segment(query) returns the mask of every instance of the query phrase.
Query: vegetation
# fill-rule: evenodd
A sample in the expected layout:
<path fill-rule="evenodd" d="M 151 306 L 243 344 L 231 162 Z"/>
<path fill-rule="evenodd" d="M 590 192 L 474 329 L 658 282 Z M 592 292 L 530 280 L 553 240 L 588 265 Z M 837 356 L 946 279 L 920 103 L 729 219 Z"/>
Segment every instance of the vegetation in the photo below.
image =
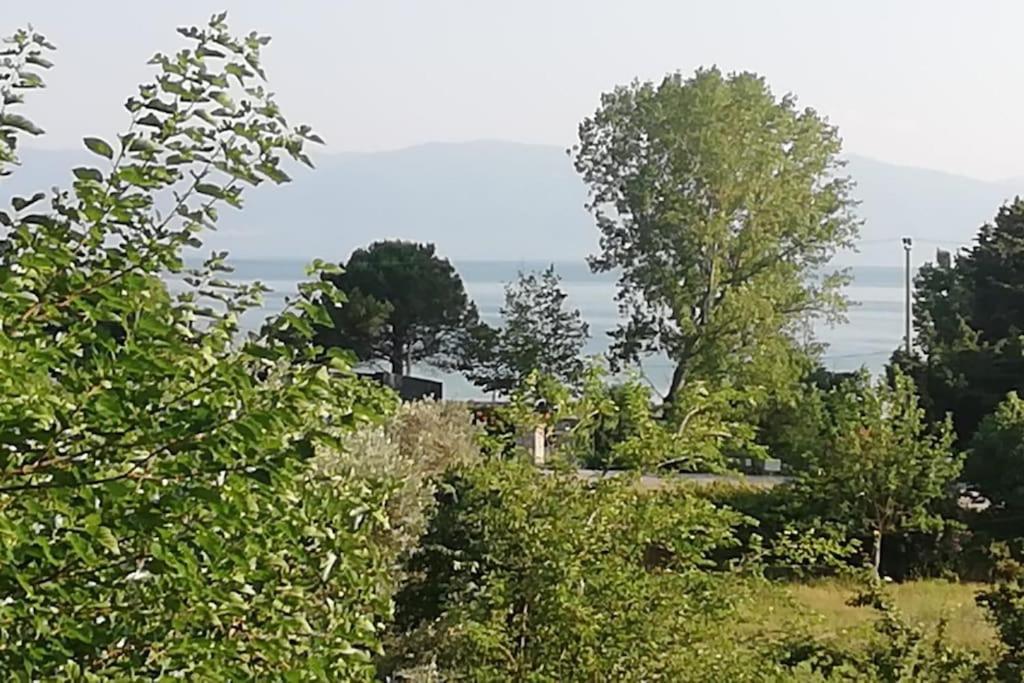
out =
<path fill-rule="evenodd" d="M 661 349 L 677 364 L 667 402 L 639 379 L 579 360 L 587 329 L 551 269 L 508 286 L 502 329 L 482 326 L 455 270 L 428 245 L 383 241 L 354 253 L 343 269 L 317 260 L 287 307 L 255 332 L 242 333 L 238 317 L 259 305 L 265 287 L 230 283 L 225 253 L 188 266 L 222 208 L 240 208 L 246 186 L 289 182 L 288 159 L 310 165 L 305 146 L 320 141 L 309 126 L 291 127 L 261 82 L 263 35 L 232 36 L 220 14 L 202 28 L 184 28 L 185 50 L 152 58 L 158 75 L 126 102 L 130 125 L 114 139 L 85 138 L 96 163 L 73 169 L 68 189 L 14 198 L 0 218 L 0 672 L 5 680 L 806 681 L 1020 681 L 1024 672 L 1024 540 L 1019 526 L 1024 405 L 1015 393 L 1019 303 L 1021 201 L 1004 208 L 956 264 L 926 268 L 919 279 L 922 358 L 900 357 L 880 380 L 815 371 L 813 344 L 797 343 L 797 328 L 811 315 L 839 312 L 841 276 L 815 279 L 830 255 L 854 235 L 846 178 L 839 176 L 837 133 L 813 112 L 772 96 L 761 78 L 710 71 L 615 90 L 583 125 L 575 162 L 587 181 L 603 242 L 596 269 L 621 269 L 620 300 L 631 321 L 616 334 L 620 359 Z M 397 373 L 420 361 L 459 368 L 510 399 L 496 414 L 511 430 L 478 430 L 459 403 L 407 403 L 351 372 L 355 360 L 389 362 Z M 0 175 L 15 170 L 19 137 L 42 132 L 17 112 L 24 93 L 40 86 L 51 44 L 23 30 L 0 53 Z M 726 471 L 737 459 L 783 458 L 792 480 L 775 488 L 685 483 L 671 471 Z M 539 425 L 555 439 L 552 467 L 534 468 L 515 446 L 516 435 Z M 987 585 L 921 580 L 888 587 L 880 576 L 893 555 L 908 565 L 898 576 L 985 576 Z M 962 505 L 954 425 L 968 451 L 965 479 L 991 504 L 983 511 Z M 578 475 L 578 466 L 628 471 L 594 481 Z"/>
<path fill-rule="evenodd" d="M 626 481 L 608 481 L 592 489 L 571 475 L 545 475 L 524 464 L 495 463 L 452 473 L 444 504 L 425 535 L 422 552 L 411 563 L 415 577 L 398 596 L 398 623 L 415 646 L 404 666 L 435 666 L 457 680 L 649 680 L 653 677 L 678 680 L 694 661 L 692 646 L 700 637 L 702 626 L 728 607 L 727 593 L 714 589 L 715 579 L 701 570 L 711 564 L 710 553 L 734 543 L 732 527 L 741 517 L 718 509 L 700 498 L 644 494 Z"/>
<path fill-rule="evenodd" d="M 462 281 L 448 260 L 437 257 L 433 244 L 420 244 L 395 240 L 376 242 L 353 253 L 341 271 L 324 273 L 324 279 L 346 294 L 347 303 L 338 306 L 328 300 L 324 305 L 329 320 L 317 325 L 315 342 L 322 347 L 349 349 L 362 361 L 383 361 L 390 364 L 391 373 L 406 374 L 415 363 L 423 362 L 442 367 L 457 367 L 466 344 L 466 336 L 478 325 L 476 308 L 466 295 Z"/>
<path fill-rule="evenodd" d="M 746 73 L 725 76 L 715 68 L 700 70 L 688 80 L 675 73 L 659 83 L 635 83 L 604 95 L 599 110 L 580 125 L 574 163 L 590 190 L 589 206 L 601 235 L 601 253 L 590 260 L 593 270 L 619 272 L 619 305 L 627 320 L 614 335 L 613 352 L 626 361 L 656 351 L 664 352 L 676 366 L 666 398 L 671 405 L 686 382 L 697 379 L 743 385 L 784 386 L 803 374 L 797 333 L 812 315 L 835 315 L 842 310 L 842 274 L 813 279 L 838 249 L 850 245 L 858 227 L 851 210 L 848 179 L 840 175 L 840 142 L 836 130 L 811 109 L 798 110 L 793 96 L 776 99 L 762 78 Z"/>
<path fill-rule="evenodd" d="M 582 376 L 584 365 L 581 355 L 589 333 L 580 311 L 566 307 L 567 296 L 553 267 L 539 273 L 520 273 L 518 281 L 505 287 L 505 306 L 500 310 L 504 325 L 498 330 L 482 325 L 476 332 L 473 346 L 468 353 L 466 375 L 484 391 L 507 394 L 522 383 L 530 373 L 537 371 L 565 383 L 575 384 Z"/>
<path fill-rule="evenodd" d="M 942 525 L 942 517 L 934 512 L 933 504 L 948 496 L 962 464 L 952 451 L 953 433 L 949 420 L 931 433 L 910 380 L 897 374 L 893 387 L 883 380 L 873 387 L 865 383 L 842 386 L 831 393 L 832 419 L 820 450 L 797 480 L 798 495 L 807 500 L 809 506 L 831 521 L 847 525 L 850 534 L 871 538 L 873 550 L 872 567 L 877 574 L 881 566 L 883 540 L 889 535 L 913 529 L 934 529 Z"/>
<path fill-rule="evenodd" d="M 367 677 L 390 606 L 374 536 L 388 490 L 309 469 L 309 458 L 335 440 L 331 430 L 363 421 L 390 408 L 391 397 L 355 380 L 341 356 L 327 365 L 310 363 L 305 349 L 255 337 L 236 345 L 238 314 L 257 304 L 262 287 L 233 285 L 221 278 L 223 255 L 215 254 L 199 269 L 185 268 L 183 254 L 217 218 L 217 205 L 240 206 L 243 185 L 287 181 L 281 156 L 308 162 L 303 143 L 318 138 L 306 127 L 290 128 L 269 94 L 257 83 L 264 36 L 232 37 L 220 16 L 206 27 L 181 30 L 191 46 L 173 56 L 155 55 L 158 76 L 126 102 L 132 124 L 112 141 L 85 139 L 98 165 L 75 169 L 71 190 L 14 200 L 0 252 L 0 574 L 0 672 L 26 680 L 93 680 L 189 677 L 208 679 Z M 300 317 L 333 291 L 325 284 L 309 288 L 270 327 L 301 332 Z M 182 277 L 189 287 L 179 295 L 168 292 L 164 275 Z"/>
<path fill-rule="evenodd" d="M 908 358 L 899 353 L 894 360 L 916 379 L 919 391 L 932 419 L 940 419 L 947 413 L 952 414 L 961 444 L 967 444 L 983 419 L 1012 391 L 1024 391 L 1024 363 L 1020 336 L 1024 329 L 1024 271 L 1020 265 L 1024 256 L 1024 200 L 1018 199 L 1000 208 L 993 223 L 981 226 L 974 246 L 960 254 L 951 263 L 925 264 L 915 279 L 914 311 L 916 335 L 921 357 Z"/>

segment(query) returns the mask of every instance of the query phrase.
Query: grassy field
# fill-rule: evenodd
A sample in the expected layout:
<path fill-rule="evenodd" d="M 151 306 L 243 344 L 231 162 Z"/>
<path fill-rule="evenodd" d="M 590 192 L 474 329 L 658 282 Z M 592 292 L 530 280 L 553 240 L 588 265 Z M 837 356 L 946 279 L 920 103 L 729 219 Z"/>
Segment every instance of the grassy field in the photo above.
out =
<path fill-rule="evenodd" d="M 813 634 L 816 639 L 836 642 L 848 647 L 854 647 L 872 637 L 873 625 L 879 614 L 870 607 L 855 607 L 846 603 L 858 593 L 856 584 L 839 580 L 824 580 L 808 583 L 768 583 L 755 586 L 738 614 L 740 631 L 755 637 L 799 633 Z M 942 619 L 946 619 L 946 635 L 951 643 L 977 650 L 986 650 L 996 642 L 995 632 L 974 600 L 975 594 L 983 588 L 983 584 L 955 583 L 938 580 L 923 580 L 887 586 L 896 604 L 906 620 L 933 633 Z"/>

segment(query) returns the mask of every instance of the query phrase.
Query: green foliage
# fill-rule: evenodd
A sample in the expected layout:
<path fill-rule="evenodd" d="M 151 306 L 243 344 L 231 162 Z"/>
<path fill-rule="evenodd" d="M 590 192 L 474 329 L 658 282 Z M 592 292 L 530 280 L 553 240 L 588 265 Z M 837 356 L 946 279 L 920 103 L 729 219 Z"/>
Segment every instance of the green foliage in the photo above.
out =
<path fill-rule="evenodd" d="M 604 469 L 646 469 L 667 468 L 695 471 L 723 470 L 731 453 L 753 450 L 754 428 L 747 422 L 736 418 L 736 404 L 746 401 L 746 396 L 730 389 L 714 389 L 701 382 L 690 383 L 681 389 L 672 410 L 667 412 L 655 404 L 649 386 L 634 376 L 617 385 L 608 385 L 603 371 L 595 366 L 587 375 L 581 394 L 571 409 L 577 421 L 573 428 L 570 448 L 574 458 L 588 467 Z"/>
<path fill-rule="evenodd" d="M 852 534 L 873 539 L 875 571 L 880 567 L 882 539 L 887 535 L 914 529 L 940 528 L 944 520 L 933 510 L 936 503 L 948 497 L 961 468 L 960 458 L 952 452 L 953 432 L 948 420 L 932 431 L 909 378 L 897 373 L 893 386 L 882 380 L 874 386 L 866 383 L 846 383 L 829 394 L 831 421 L 825 442 L 795 483 L 796 491 L 821 518 L 845 525 Z"/>
<path fill-rule="evenodd" d="M 200 268 L 186 269 L 182 250 L 201 245 L 200 234 L 216 221 L 218 205 L 240 206 L 243 186 L 288 180 L 281 163 L 286 156 L 309 164 L 303 142 L 318 139 L 306 126 L 291 128 L 262 84 L 261 49 L 269 39 L 254 33 L 236 40 L 219 14 L 204 28 L 180 28 L 190 47 L 152 60 L 159 74 L 126 103 L 132 122 L 127 132 L 109 140 L 86 138 L 97 164 L 75 169 L 73 185 L 42 204 L 15 200 L 11 223 L 0 244 L 0 649 L 0 671 L 17 680 L 289 679 L 358 680 L 372 676 L 371 658 L 390 610 L 385 561 L 373 540 L 386 524 L 388 488 L 311 469 L 311 456 L 338 445 L 337 433 L 392 408 L 392 395 L 354 379 L 343 356 L 314 364 L 315 350 L 283 346 L 273 336 L 238 339 L 238 315 L 258 303 L 264 288 L 225 281 L 224 254 L 215 254 Z M 309 333 L 305 318 L 336 294 L 327 283 L 313 283 L 267 328 L 274 333 Z M 177 295 L 168 291 L 165 277 L 181 278 L 187 286 Z"/>
<path fill-rule="evenodd" d="M 706 571 L 712 552 L 735 544 L 733 527 L 742 521 L 739 515 L 718 510 L 702 499 L 673 492 L 644 492 L 628 477 L 591 486 L 570 475 L 544 474 L 527 465 L 496 461 L 455 473 L 448 480 L 449 489 L 411 566 L 414 578 L 399 595 L 397 616 L 410 648 L 397 656 L 396 669 L 433 664 L 446 679 L 482 681 L 515 680 L 691 680 L 686 662 L 697 663 L 699 642 L 712 619 L 730 606 L 728 594 Z"/>
<path fill-rule="evenodd" d="M 860 544 L 858 539 L 850 537 L 845 526 L 808 516 L 806 508 L 791 488 L 786 486 L 765 487 L 737 483 L 697 484 L 692 487 L 693 493 L 709 500 L 718 507 L 735 510 L 757 523 L 737 532 L 742 543 L 736 559 L 741 561 L 746 570 L 774 578 L 804 578 L 849 573 L 859 553 Z"/>
<path fill-rule="evenodd" d="M 923 401 L 933 420 L 952 412 L 960 443 L 966 447 L 981 422 L 1012 391 L 1024 391 L 1024 275 L 1024 201 L 1019 198 L 999 209 L 994 221 L 979 228 L 975 246 L 962 252 L 951 265 L 927 264 L 921 268 L 915 280 L 915 328 L 922 357 L 907 357 L 902 353 L 894 355 L 894 362 L 915 379 Z"/>
<path fill-rule="evenodd" d="M 1024 680 L 1024 585 L 1019 582 L 1001 584 L 978 596 L 978 603 L 986 609 L 999 634 L 1002 645 L 1001 657 L 998 670 L 999 680 L 1010 682 Z"/>
<path fill-rule="evenodd" d="M 29 29 L 17 31 L 12 37 L 4 38 L 0 47 L 0 177 L 10 174 L 8 165 L 18 163 L 16 152 L 19 135 L 39 136 L 45 132 L 31 121 L 14 110 L 15 106 L 24 103 L 24 91 L 45 87 L 39 72 L 52 66 L 45 56 L 46 52 L 56 49 L 43 36 Z M 5 213 L 0 212 L 0 220 L 5 226 L 9 226 Z"/>
<path fill-rule="evenodd" d="M 827 393 L 845 382 L 866 382 L 866 377 L 857 373 L 835 373 L 819 367 L 804 377 L 801 382 L 768 395 L 762 403 L 765 407 L 755 415 L 758 421 L 757 442 L 765 447 L 772 457 L 777 458 L 791 471 L 798 471 L 806 468 L 826 442 L 831 416 Z"/>
<path fill-rule="evenodd" d="M 1017 514 L 1024 512 L 1024 403 L 1015 392 L 1011 392 L 992 414 L 982 421 L 972 440 L 965 467 L 965 478 L 984 493 L 994 507 L 990 512 Z"/>
<path fill-rule="evenodd" d="M 404 403 L 381 424 L 368 423 L 355 430 L 342 433 L 339 450 L 320 452 L 315 463 L 320 470 L 349 480 L 369 482 L 386 487 L 391 491 L 385 504 L 389 520 L 386 531 L 378 540 L 378 545 L 389 550 L 394 561 L 404 560 L 415 548 L 434 509 L 436 490 L 440 480 L 450 469 L 480 460 L 479 431 L 471 422 L 469 413 L 462 404 L 451 402 L 418 401 Z"/>
<path fill-rule="evenodd" d="M 318 321 L 316 340 L 320 346 L 352 349 L 361 361 L 385 361 L 394 374 L 405 374 L 414 363 L 424 362 L 447 368 L 457 367 L 462 359 L 468 336 L 479 324 L 475 305 L 468 299 L 462 281 L 448 260 L 437 257 L 434 245 L 393 240 L 376 242 L 364 249 L 355 250 L 340 272 L 323 274 L 324 279 L 336 285 L 348 298 L 349 304 L 339 306 L 326 302 L 325 309 L 330 321 Z"/>
<path fill-rule="evenodd" d="M 566 308 L 567 296 L 552 265 L 541 273 L 520 273 L 518 281 L 506 286 L 504 307 L 500 310 L 504 324 L 498 331 L 483 325 L 476 331 L 465 369 L 467 376 L 485 391 L 508 394 L 532 372 L 536 371 L 569 384 L 577 382 L 585 369 L 581 354 L 588 337 L 588 327 L 578 310 Z"/>
<path fill-rule="evenodd" d="M 574 164 L 591 190 L 589 205 L 601 234 L 601 254 L 590 261 L 593 270 L 619 272 L 618 302 L 628 320 L 615 334 L 614 352 L 627 361 L 660 350 L 677 365 L 668 396 L 670 404 L 681 386 L 694 379 L 716 381 L 731 379 L 736 386 L 785 386 L 803 374 L 807 350 L 797 343 L 811 317 L 839 315 L 845 302 L 839 291 L 846 278 L 840 273 L 820 278 L 820 272 L 837 250 L 850 244 L 857 231 L 849 195 L 850 181 L 841 175 L 840 142 L 836 129 L 811 109 L 798 110 L 793 96 L 774 97 L 761 77 L 747 73 L 724 75 L 716 68 L 702 69 L 689 79 L 672 73 L 659 84 L 637 82 L 604 95 L 597 113 L 581 123 Z"/>

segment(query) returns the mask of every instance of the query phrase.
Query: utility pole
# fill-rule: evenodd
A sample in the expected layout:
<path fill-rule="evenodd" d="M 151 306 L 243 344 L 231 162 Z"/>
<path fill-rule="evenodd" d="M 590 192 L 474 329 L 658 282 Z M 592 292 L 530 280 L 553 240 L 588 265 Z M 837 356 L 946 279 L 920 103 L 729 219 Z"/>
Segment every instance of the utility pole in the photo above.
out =
<path fill-rule="evenodd" d="M 902 245 L 905 252 L 905 338 L 906 352 L 908 356 L 912 355 L 912 279 L 911 260 L 912 238 L 905 236 L 902 240 Z"/>

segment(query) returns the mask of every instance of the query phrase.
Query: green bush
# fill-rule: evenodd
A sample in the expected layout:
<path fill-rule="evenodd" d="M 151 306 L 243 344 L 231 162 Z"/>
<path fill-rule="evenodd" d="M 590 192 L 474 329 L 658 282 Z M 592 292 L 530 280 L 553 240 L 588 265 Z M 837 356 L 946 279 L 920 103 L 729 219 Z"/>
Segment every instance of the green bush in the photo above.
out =
<path fill-rule="evenodd" d="M 223 254 L 214 254 L 201 268 L 186 268 L 184 254 L 216 220 L 218 206 L 240 207 L 243 185 L 287 181 L 281 157 L 309 161 L 303 150 L 306 139 L 318 140 L 307 127 L 290 128 L 263 85 L 260 49 L 268 40 L 254 33 L 236 40 L 218 15 L 204 28 L 181 28 L 191 47 L 152 59 L 159 75 L 125 104 L 133 120 L 127 132 L 110 141 L 86 138 L 97 164 L 76 168 L 71 190 L 16 199 L 0 219 L 6 227 L 0 246 L 0 671 L 7 680 L 140 680 L 368 679 L 390 609 L 386 580 L 390 567 L 374 540 L 387 523 L 387 487 L 319 472 L 308 464 L 317 453 L 338 446 L 337 432 L 374 418 L 392 407 L 391 395 L 355 379 L 342 355 L 317 363 L 313 350 L 288 348 L 267 337 L 239 338 L 238 317 L 259 302 L 263 287 L 228 283 Z M 308 286 L 268 328 L 310 333 L 303 316 L 334 291 L 318 282 Z M 167 277 L 183 280 L 184 292 L 170 292 Z M 3 162 L 14 150 L 5 127 Z"/>
<path fill-rule="evenodd" d="M 1001 584 L 978 596 L 978 603 L 986 609 L 992 622 L 996 626 L 1002 645 L 998 673 L 1001 681 L 1024 681 L 1024 583 L 1017 581 L 1013 583 Z"/>
<path fill-rule="evenodd" d="M 427 400 L 404 403 L 381 424 L 371 423 L 341 434 L 340 448 L 320 453 L 315 461 L 318 470 L 350 480 L 373 483 L 389 491 L 386 503 L 388 525 L 378 542 L 398 562 L 407 558 L 414 550 L 434 509 L 436 489 L 444 475 L 453 468 L 480 461 L 479 430 L 472 424 L 470 414 L 462 404 Z"/>
<path fill-rule="evenodd" d="M 397 598 L 397 619 L 406 647 L 396 653 L 391 670 L 435 668 L 450 679 L 476 681 L 525 679 L 539 681 L 680 679 L 716 617 L 730 608 L 730 598 L 717 577 L 707 572 L 714 551 L 737 543 L 733 529 L 742 516 L 719 510 L 697 497 L 670 492 L 644 492 L 632 478 L 619 478 L 592 486 L 570 475 L 545 474 L 520 463 L 492 462 L 451 474 L 443 501 L 410 565 L 411 578 Z"/>

